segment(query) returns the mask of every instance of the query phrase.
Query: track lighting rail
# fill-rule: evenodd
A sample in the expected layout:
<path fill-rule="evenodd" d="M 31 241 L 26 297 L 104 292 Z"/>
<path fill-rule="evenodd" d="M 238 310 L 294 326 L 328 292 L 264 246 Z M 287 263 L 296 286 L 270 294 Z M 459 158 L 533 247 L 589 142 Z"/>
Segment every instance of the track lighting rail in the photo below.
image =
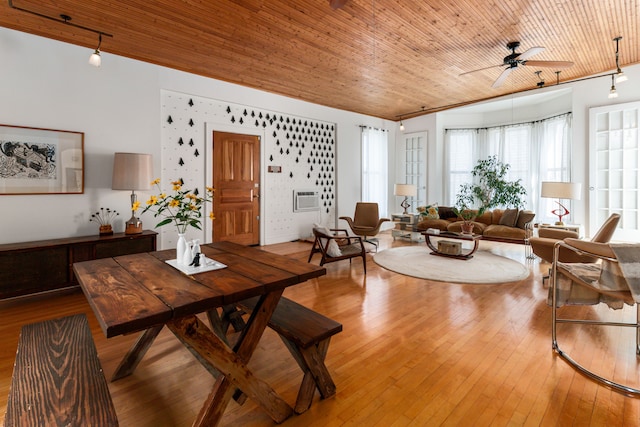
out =
<path fill-rule="evenodd" d="M 102 36 L 113 37 L 113 35 L 105 32 L 70 22 L 72 18 L 66 14 L 60 14 L 59 17 L 54 17 L 50 16 L 18 6 L 13 5 L 13 0 L 8 0 L 8 5 L 13 9 L 31 14 L 36 16 L 54 21 L 75 27 L 84 30 L 92 32 Z"/>

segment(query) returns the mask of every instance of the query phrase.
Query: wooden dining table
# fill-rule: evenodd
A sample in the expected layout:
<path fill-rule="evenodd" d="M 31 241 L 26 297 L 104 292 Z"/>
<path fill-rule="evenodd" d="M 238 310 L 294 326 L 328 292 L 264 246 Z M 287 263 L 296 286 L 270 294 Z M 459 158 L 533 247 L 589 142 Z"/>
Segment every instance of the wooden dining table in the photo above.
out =
<path fill-rule="evenodd" d="M 247 365 L 283 293 L 286 288 L 326 274 L 326 270 L 322 267 L 258 249 L 225 242 L 201 245 L 201 251 L 206 257 L 225 264 L 226 268 L 188 275 L 169 265 L 166 261 L 175 258 L 175 250 L 157 251 L 75 263 L 73 269 L 85 295 L 107 338 L 141 331 L 140 337 L 122 360 L 112 379 L 121 378 L 132 373 L 162 328 L 166 326 L 217 379 L 193 424 L 197 426 L 209 426 L 218 424 L 232 396 L 247 396 L 259 404 L 275 422 L 282 422 L 292 414 L 292 407 L 279 396 L 266 381 L 253 374 Z M 227 338 L 224 314 L 227 308 L 235 306 L 237 302 L 259 296 L 259 302 L 235 341 L 231 344 Z M 209 326 L 196 315 L 202 313 L 208 314 Z"/>

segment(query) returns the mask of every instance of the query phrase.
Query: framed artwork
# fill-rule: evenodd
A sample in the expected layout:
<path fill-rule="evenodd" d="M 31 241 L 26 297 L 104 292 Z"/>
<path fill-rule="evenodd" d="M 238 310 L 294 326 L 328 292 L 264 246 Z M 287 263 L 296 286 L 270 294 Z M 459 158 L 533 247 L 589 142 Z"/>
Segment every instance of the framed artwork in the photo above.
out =
<path fill-rule="evenodd" d="M 84 132 L 78 132 L 5 125 L 0 125 L 0 195 L 25 194 L 82 194 L 84 190 Z"/>

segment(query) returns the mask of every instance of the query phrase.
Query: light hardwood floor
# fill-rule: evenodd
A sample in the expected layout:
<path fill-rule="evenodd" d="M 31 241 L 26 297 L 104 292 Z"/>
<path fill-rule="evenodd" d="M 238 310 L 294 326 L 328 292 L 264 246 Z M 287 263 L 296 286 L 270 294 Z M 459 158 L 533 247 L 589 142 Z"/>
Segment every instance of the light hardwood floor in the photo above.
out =
<path fill-rule="evenodd" d="M 310 411 L 287 420 L 282 426 L 402 426 L 475 425 L 479 426 L 560 425 L 634 426 L 640 423 L 640 399 L 625 397 L 582 377 L 552 353 L 550 341 L 550 309 L 546 304 L 547 288 L 541 285 L 541 276 L 549 266 L 525 258 L 523 245 L 481 242 L 481 247 L 527 264 L 531 271 L 529 278 L 517 283 L 486 285 L 448 284 L 403 276 L 380 268 L 368 257 L 368 275 L 363 275 L 360 259 L 327 264 L 327 275 L 286 290 L 285 295 L 344 324 L 344 331 L 333 338 L 326 361 L 337 387 L 337 396 L 320 402 L 317 393 Z M 213 381 L 209 374 L 165 328 L 133 376 L 109 384 L 121 426 L 189 426 L 209 392 Z M 107 379 L 136 336 L 105 338 L 81 292 L 64 295 L 0 303 L 0 418 L 4 416 L 20 326 L 30 322 L 82 312 L 87 313 Z M 564 326 L 559 336 L 562 347 L 601 371 L 615 372 L 615 379 L 640 386 L 640 362 L 633 350 L 633 332 L 593 327 L 583 331 Z M 270 383 L 289 403 L 293 404 L 301 378 L 299 369 L 275 333 L 268 329 L 250 363 L 256 374 Z M 223 425 L 273 426 L 272 421 L 251 400 L 240 406 L 232 400 L 224 416 Z M 306 261 L 311 243 L 296 242 L 264 247 L 268 250 Z M 629 319 L 633 310 L 613 312 L 604 307 L 571 308 L 590 316 L 611 314 Z M 382 233 L 380 249 L 407 244 Z M 602 351 L 606 345 L 614 350 Z"/>

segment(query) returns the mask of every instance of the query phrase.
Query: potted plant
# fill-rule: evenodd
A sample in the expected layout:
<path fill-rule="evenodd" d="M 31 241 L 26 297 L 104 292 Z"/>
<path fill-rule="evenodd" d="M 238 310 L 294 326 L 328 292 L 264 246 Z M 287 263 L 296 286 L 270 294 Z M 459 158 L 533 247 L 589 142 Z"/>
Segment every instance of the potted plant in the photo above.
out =
<path fill-rule="evenodd" d="M 453 212 L 460 218 L 462 219 L 463 223 L 461 226 L 463 234 L 472 234 L 473 230 L 473 222 L 477 216 L 481 216 L 486 208 L 482 206 L 476 208 L 476 199 L 473 190 L 473 184 L 462 184 L 456 198 L 455 206 L 452 207 Z"/>
<path fill-rule="evenodd" d="M 506 175 L 510 166 L 498 160 L 496 156 L 491 156 L 484 160 L 479 160 L 471 172 L 475 182 L 462 184 L 456 197 L 456 201 L 453 210 L 463 221 L 463 231 L 468 232 L 473 229 L 473 220 L 487 209 L 500 206 L 517 208 L 524 207 L 524 202 L 523 198 L 526 194 L 526 190 L 519 181 L 506 181 Z"/>

